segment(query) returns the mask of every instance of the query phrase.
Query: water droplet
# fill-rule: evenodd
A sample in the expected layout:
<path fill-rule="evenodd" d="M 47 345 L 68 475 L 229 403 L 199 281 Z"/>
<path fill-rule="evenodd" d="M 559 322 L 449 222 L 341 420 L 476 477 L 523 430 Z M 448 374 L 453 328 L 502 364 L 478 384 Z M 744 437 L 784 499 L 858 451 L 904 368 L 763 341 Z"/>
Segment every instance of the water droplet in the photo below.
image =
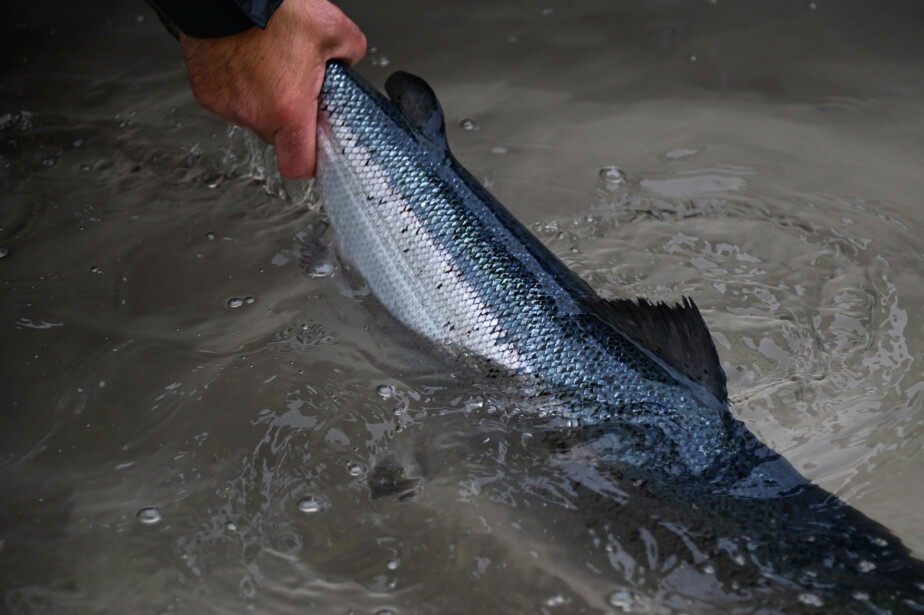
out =
<path fill-rule="evenodd" d="M 635 607 L 637 600 L 633 592 L 626 590 L 619 590 L 610 594 L 607 599 L 609 604 L 614 607 L 620 609 L 624 612 L 631 612 Z"/>
<path fill-rule="evenodd" d="M 472 412 L 480 409 L 484 406 L 484 402 L 481 400 L 469 400 L 465 405 L 465 412 Z"/>
<path fill-rule="evenodd" d="M 332 263 L 324 262 L 312 264 L 307 273 L 308 273 L 310 277 L 326 277 L 332 275 L 334 272 L 334 267 Z"/>
<path fill-rule="evenodd" d="M 557 594 L 550 597 L 546 600 L 546 605 L 550 607 L 555 607 L 564 605 L 569 603 L 570 599 L 560 594 Z"/>
<path fill-rule="evenodd" d="M 153 525 L 159 523 L 163 517 L 158 508 L 154 507 L 147 507 L 140 509 L 137 513 L 137 518 L 142 524 L 149 525 Z"/>
<path fill-rule="evenodd" d="M 235 523 L 230 521 L 225 524 L 225 526 L 226 530 L 230 532 L 234 532 L 238 529 Z"/>
<path fill-rule="evenodd" d="M 706 574 L 715 574 L 716 571 L 715 566 L 709 563 L 704 563 L 700 568 L 701 571 Z"/>
<path fill-rule="evenodd" d="M 689 54 L 688 56 L 688 60 L 692 63 L 693 63 L 697 62 L 698 58 L 696 54 Z"/>
<path fill-rule="evenodd" d="M 313 497 L 307 497 L 302 499 L 298 503 L 298 510 L 304 513 L 316 513 L 321 509 L 321 505 L 319 501 Z"/>
<path fill-rule="evenodd" d="M 666 152 L 665 157 L 671 160 L 681 159 L 692 156 L 700 152 L 702 150 L 698 148 L 677 148 Z"/>
<path fill-rule="evenodd" d="M 799 594 L 798 599 L 801 603 L 811 606 L 819 607 L 823 606 L 823 602 L 820 597 L 814 594 L 808 592 L 804 592 Z"/>
<path fill-rule="evenodd" d="M 625 175 L 620 169 L 614 166 L 609 166 L 601 169 L 599 173 L 599 177 L 608 184 L 613 185 L 618 185 L 625 182 Z"/>
<path fill-rule="evenodd" d="M 386 384 L 382 384 L 376 388 L 376 392 L 384 399 L 390 399 L 395 396 L 395 391 L 394 387 Z"/>
<path fill-rule="evenodd" d="M 98 266 L 94 265 L 90 267 L 90 271 L 97 274 L 102 274 L 102 269 Z"/>
<path fill-rule="evenodd" d="M 255 298 L 252 296 L 248 296 L 244 298 L 244 302 L 247 304 L 251 304 L 255 302 Z"/>
<path fill-rule="evenodd" d="M 233 297 L 227 300 L 226 306 L 230 308 L 237 308 L 241 307 L 244 303 L 244 302 L 241 298 Z"/>
<path fill-rule="evenodd" d="M 216 235 L 212 232 L 207 232 L 206 234 L 206 238 L 211 241 L 215 239 Z"/>
<path fill-rule="evenodd" d="M 363 472 L 363 467 L 358 464 L 352 464 L 348 467 L 348 471 L 350 475 L 355 477 L 360 476 Z"/>
<path fill-rule="evenodd" d="M 0 247 L 0 258 L 4 258 L 8 256 L 10 252 L 10 250 L 9 249 L 4 247 Z"/>
<path fill-rule="evenodd" d="M 474 131 L 478 130 L 478 126 L 472 119 L 467 118 L 460 120 L 460 125 L 463 130 L 468 131 Z"/>
<path fill-rule="evenodd" d="M 815 10 L 819 7 L 818 6 L 816 2 L 809 2 L 808 5 L 807 4 L 809 10 Z"/>
<path fill-rule="evenodd" d="M 390 559 L 386 564 L 387 569 L 390 570 L 396 570 L 400 565 L 400 560 L 398 559 Z"/>
<path fill-rule="evenodd" d="M 540 10 L 540 15 L 543 16 L 548 16 L 552 14 L 554 9 L 548 8 Z"/>

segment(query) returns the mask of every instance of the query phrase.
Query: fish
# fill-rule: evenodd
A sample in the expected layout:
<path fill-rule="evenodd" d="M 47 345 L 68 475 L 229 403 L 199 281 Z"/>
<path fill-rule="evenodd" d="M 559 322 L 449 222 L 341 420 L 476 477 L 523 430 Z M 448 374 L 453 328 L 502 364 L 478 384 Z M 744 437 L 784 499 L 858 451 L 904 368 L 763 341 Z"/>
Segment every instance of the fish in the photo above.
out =
<path fill-rule="evenodd" d="M 329 65 L 319 100 L 317 183 L 341 251 L 387 310 L 406 326 L 436 344 L 534 381 L 559 402 L 553 412 L 565 425 L 582 426 L 619 422 L 640 465 L 652 459 L 669 459 L 676 472 L 706 475 L 722 455 L 727 429 L 727 396 L 725 378 L 712 339 L 694 302 L 687 297 L 677 306 L 642 301 L 605 301 L 513 217 L 449 152 L 442 111 L 432 90 L 420 79 L 399 71 L 385 83 L 394 104 L 339 63 Z"/>
<path fill-rule="evenodd" d="M 385 81 L 387 98 L 342 62 L 329 62 L 318 102 L 317 185 L 341 255 L 365 281 L 374 296 L 392 316 L 430 343 L 489 373 L 514 378 L 549 402 L 536 405 L 543 427 L 573 450 L 591 451 L 614 480 L 646 485 L 642 499 L 672 502 L 672 510 L 696 509 L 699 523 L 711 524 L 710 511 L 722 519 L 720 534 L 754 555 L 752 563 L 762 575 L 769 567 L 792 585 L 810 587 L 834 596 L 846 595 L 877 568 L 878 605 L 924 605 L 922 564 L 883 527 L 807 481 L 783 457 L 765 445 L 730 413 L 725 374 L 707 326 L 693 299 L 685 296 L 674 305 L 642 298 L 605 300 L 535 237 L 452 155 L 447 141 L 444 114 L 435 93 L 423 79 L 399 70 Z M 601 478 L 584 481 L 578 471 L 573 486 L 587 501 L 599 501 Z M 832 573 L 812 575 L 772 561 L 826 562 Z M 773 537 L 753 546 L 740 541 L 763 535 L 761 511 L 774 511 Z M 748 511 L 739 520 L 734 510 Z"/>

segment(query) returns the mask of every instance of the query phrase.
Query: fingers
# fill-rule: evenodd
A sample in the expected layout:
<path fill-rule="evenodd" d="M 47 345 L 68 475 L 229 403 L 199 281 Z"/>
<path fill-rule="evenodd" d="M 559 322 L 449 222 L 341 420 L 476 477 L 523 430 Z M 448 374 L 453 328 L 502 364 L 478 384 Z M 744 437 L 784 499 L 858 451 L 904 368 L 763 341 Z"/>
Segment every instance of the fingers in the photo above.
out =
<path fill-rule="evenodd" d="M 316 104 L 313 112 L 300 124 L 289 124 L 282 127 L 274 133 L 272 141 L 275 147 L 278 167 L 283 176 L 293 179 L 302 179 L 312 177 L 315 171 L 316 159 L 316 120 L 315 122 Z"/>
<path fill-rule="evenodd" d="M 314 29 L 318 40 L 323 41 L 322 45 L 325 49 L 325 59 L 336 59 L 343 60 L 351 64 L 359 62 L 365 54 L 367 45 L 365 36 L 356 24 L 349 19 L 339 8 L 324 0 L 306 0 L 309 4 L 313 4 L 313 8 L 310 12 L 310 27 Z"/>
<path fill-rule="evenodd" d="M 355 23 L 343 16 L 344 21 L 343 26 L 342 35 L 331 49 L 331 58 L 343 60 L 349 63 L 350 65 L 358 63 L 364 56 L 366 52 L 367 44 L 365 36 Z"/>

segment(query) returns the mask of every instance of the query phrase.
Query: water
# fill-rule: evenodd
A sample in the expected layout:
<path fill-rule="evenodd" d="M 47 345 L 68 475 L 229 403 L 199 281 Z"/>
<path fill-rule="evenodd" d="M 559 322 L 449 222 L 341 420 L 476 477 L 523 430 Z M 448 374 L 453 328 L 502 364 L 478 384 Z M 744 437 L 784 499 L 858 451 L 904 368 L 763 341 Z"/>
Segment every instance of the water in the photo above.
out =
<path fill-rule="evenodd" d="M 594 510 L 576 510 L 567 477 L 574 466 L 555 456 L 515 413 L 531 392 L 501 390 L 416 339 L 384 313 L 335 258 L 304 276 L 297 259 L 324 219 L 309 184 L 281 181 L 265 148 L 198 109 L 188 93 L 177 48 L 143 3 L 102 3 L 96 13 L 58 1 L 51 7 L 19 3 L 5 20 L 0 85 L 0 334 L 4 411 L 0 417 L 0 586 L 9 612 L 476 612 L 704 612 L 761 607 L 707 570 L 658 560 L 636 561 L 584 525 Z M 395 68 L 425 76 L 442 98 L 454 152 L 515 214 L 605 296 L 694 297 L 709 323 L 729 378 L 733 412 L 804 474 L 892 530 L 919 557 L 924 557 L 922 377 L 924 260 L 920 244 L 924 113 L 924 12 L 915 2 L 702 2 L 473 3 L 343 3 L 376 47 L 359 69 L 378 85 Z M 797 591 L 789 598 L 810 606 L 821 597 Z"/>

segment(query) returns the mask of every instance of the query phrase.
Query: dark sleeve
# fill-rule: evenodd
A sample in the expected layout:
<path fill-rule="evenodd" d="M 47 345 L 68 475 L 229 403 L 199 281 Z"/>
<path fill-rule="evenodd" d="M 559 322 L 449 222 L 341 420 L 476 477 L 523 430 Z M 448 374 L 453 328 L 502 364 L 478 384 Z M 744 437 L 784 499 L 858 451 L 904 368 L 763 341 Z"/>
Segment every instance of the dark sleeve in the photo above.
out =
<path fill-rule="evenodd" d="M 217 38 L 240 33 L 255 26 L 265 28 L 271 16 L 281 4 L 283 0 L 145 0 L 156 12 L 169 31 L 176 37 L 182 32 L 189 36 L 197 38 Z"/>

